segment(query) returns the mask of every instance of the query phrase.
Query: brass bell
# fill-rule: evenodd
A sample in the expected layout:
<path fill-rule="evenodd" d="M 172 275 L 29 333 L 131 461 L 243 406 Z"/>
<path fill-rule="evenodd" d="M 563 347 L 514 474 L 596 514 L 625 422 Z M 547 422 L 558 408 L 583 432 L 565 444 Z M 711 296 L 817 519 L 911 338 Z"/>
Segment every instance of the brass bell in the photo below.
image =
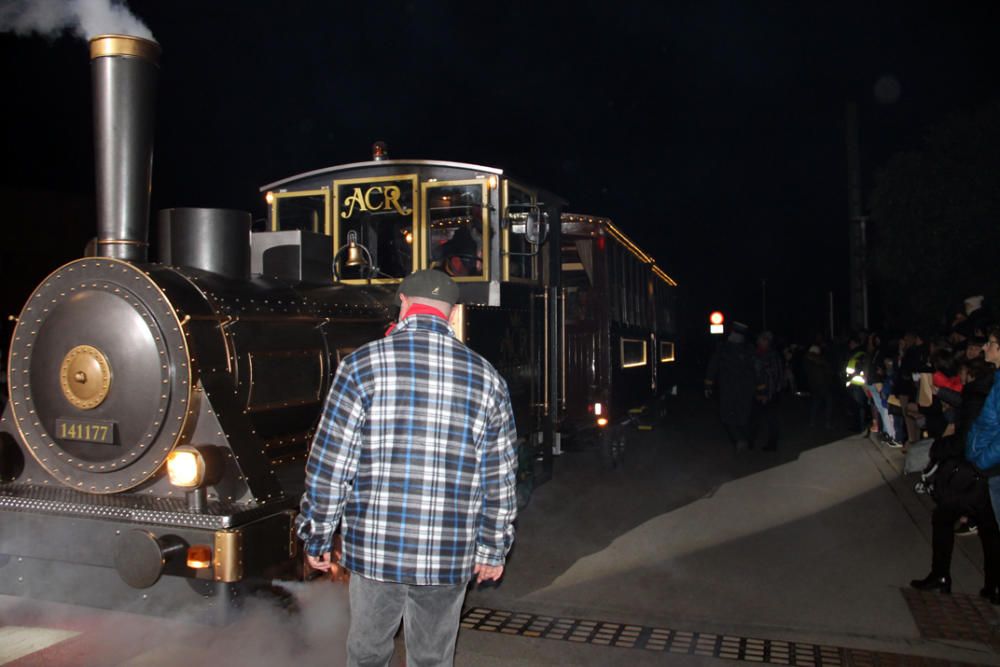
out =
<path fill-rule="evenodd" d="M 361 249 L 353 239 L 350 239 L 348 245 L 345 265 L 347 267 L 367 266 L 367 261 Z"/>

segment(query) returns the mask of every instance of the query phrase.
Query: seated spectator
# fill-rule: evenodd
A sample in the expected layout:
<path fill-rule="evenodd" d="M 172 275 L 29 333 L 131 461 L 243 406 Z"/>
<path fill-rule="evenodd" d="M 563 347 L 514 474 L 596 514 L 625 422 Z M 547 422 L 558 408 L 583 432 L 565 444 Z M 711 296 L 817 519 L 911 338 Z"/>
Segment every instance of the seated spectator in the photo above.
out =
<path fill-rule="evenodd" d="M 895 390 L 903 417 L 906 429 L 906 444 L 913 444 L 922 438 L 917 422 L 917 412 L 915 408 L 911 409 L 910 404 L 916 401 L 918 386 L 913 376 L 919 377 L 919 373 L 926 369 L 928 352 L 922 336 L 914 331 L 910 331 L 900 340 L 898 369 Z"/>
<path fill-rule="evenodd" d="M 968 360 L 979 358 L 983 358 L 983 351 L 986 341 L 986 337 L 979 334 L 975 335 L 967 341 L 964 351 L 965 358 Z"/>

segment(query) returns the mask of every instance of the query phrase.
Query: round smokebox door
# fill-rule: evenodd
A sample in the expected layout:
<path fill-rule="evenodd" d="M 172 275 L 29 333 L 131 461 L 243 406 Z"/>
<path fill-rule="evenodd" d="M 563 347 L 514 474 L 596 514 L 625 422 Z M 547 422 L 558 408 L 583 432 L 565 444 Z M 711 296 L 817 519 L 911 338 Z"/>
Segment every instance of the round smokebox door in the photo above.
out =
<path fill-rule="evenodd" d="M 182 327 L 169 299 L 143 271 L 128 262 L 92 257 L 66 265 L 48 277 L 34 292 L 21 314 L 12 340 L 10 374 L 14 421 L 35 459 L 61 483 L 86 492 L 113 493 L 133 488 L 153 476 L 188 427 L 192 380 L 188 350 Z"/>

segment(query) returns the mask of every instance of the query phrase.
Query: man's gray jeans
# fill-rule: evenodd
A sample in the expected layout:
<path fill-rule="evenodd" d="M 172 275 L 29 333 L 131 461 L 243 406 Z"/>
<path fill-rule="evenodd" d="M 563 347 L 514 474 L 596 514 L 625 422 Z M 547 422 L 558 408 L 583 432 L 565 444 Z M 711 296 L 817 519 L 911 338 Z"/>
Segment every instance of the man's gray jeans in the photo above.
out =
<path fill-rule="evenodd" d="M 385 667 L 391 659 L 394 647 L 394 637 L 402 618 L 408 667 L 451 667 L 453 660 L 461 610 L 466 590 L 466 584 L 439 586 L 423 586 L 373 581 L 352 572 L 349 585 L 351 620 L 347 643 L 349 667 Z"/>

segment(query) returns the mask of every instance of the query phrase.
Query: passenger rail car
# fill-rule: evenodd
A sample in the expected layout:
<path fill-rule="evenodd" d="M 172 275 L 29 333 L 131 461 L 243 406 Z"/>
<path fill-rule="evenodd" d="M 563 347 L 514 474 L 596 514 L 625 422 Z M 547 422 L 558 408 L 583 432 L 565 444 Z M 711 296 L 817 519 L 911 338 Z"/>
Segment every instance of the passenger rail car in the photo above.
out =
<path fill-rule="evenodd" d="M 564 323 L 566 343 L 564 428 L 571 432 L 596 431 L 603 462 L 613 467 L 621 463 L 629 425 L 649 425 L 663 414 L 663 399 L 676 388 L 674 369 L 676 334 L 675 281 L 606 217 L 567 214 L 562 217 L 562 280 L 566 303 Z"/>
<path fill-rule="evenodd" d="M 266 185 L 268 229 L 252 232 L 249 214 L 219 209 L 173 209 L 159 212 L 159 262 L 147 258 L 153 103 L 159 46 L 138 38 L 104 35 L 91 41 L 97 170 L 98 232 L 94 251 L 57 269 L 33 291 L 16 321 L 8 361 L 9 401 L 0 420 L 0 593 L 157 613 L 189 607 L 199 616 L 222 622 L 242 598 L 277 578 L 295 576 L 300 557 L 291 524 L 303 486 L 307 449 L 338 362 L 355 348 L 380 336 L 394 316 L 395 292 L 403 276 L 426 267 L 448 272 L 460 285 L 461 303 L 451 318 L 457 335 L 493 363 L 509 383 L 520 446 L 519 500 L 525 503 L 532 486 L 548 477 L 563 431 L 622 427 L 632 410 L 656 398 L 667 385 L 664 365 L 672 358 L 670 301 L 674 283 L 608 220 L 569 215 L 560 197 L 512 178 L 501 169 L 455 162 L 390 159 L 378 143 L 372 160 L 308 172 Z"/>

